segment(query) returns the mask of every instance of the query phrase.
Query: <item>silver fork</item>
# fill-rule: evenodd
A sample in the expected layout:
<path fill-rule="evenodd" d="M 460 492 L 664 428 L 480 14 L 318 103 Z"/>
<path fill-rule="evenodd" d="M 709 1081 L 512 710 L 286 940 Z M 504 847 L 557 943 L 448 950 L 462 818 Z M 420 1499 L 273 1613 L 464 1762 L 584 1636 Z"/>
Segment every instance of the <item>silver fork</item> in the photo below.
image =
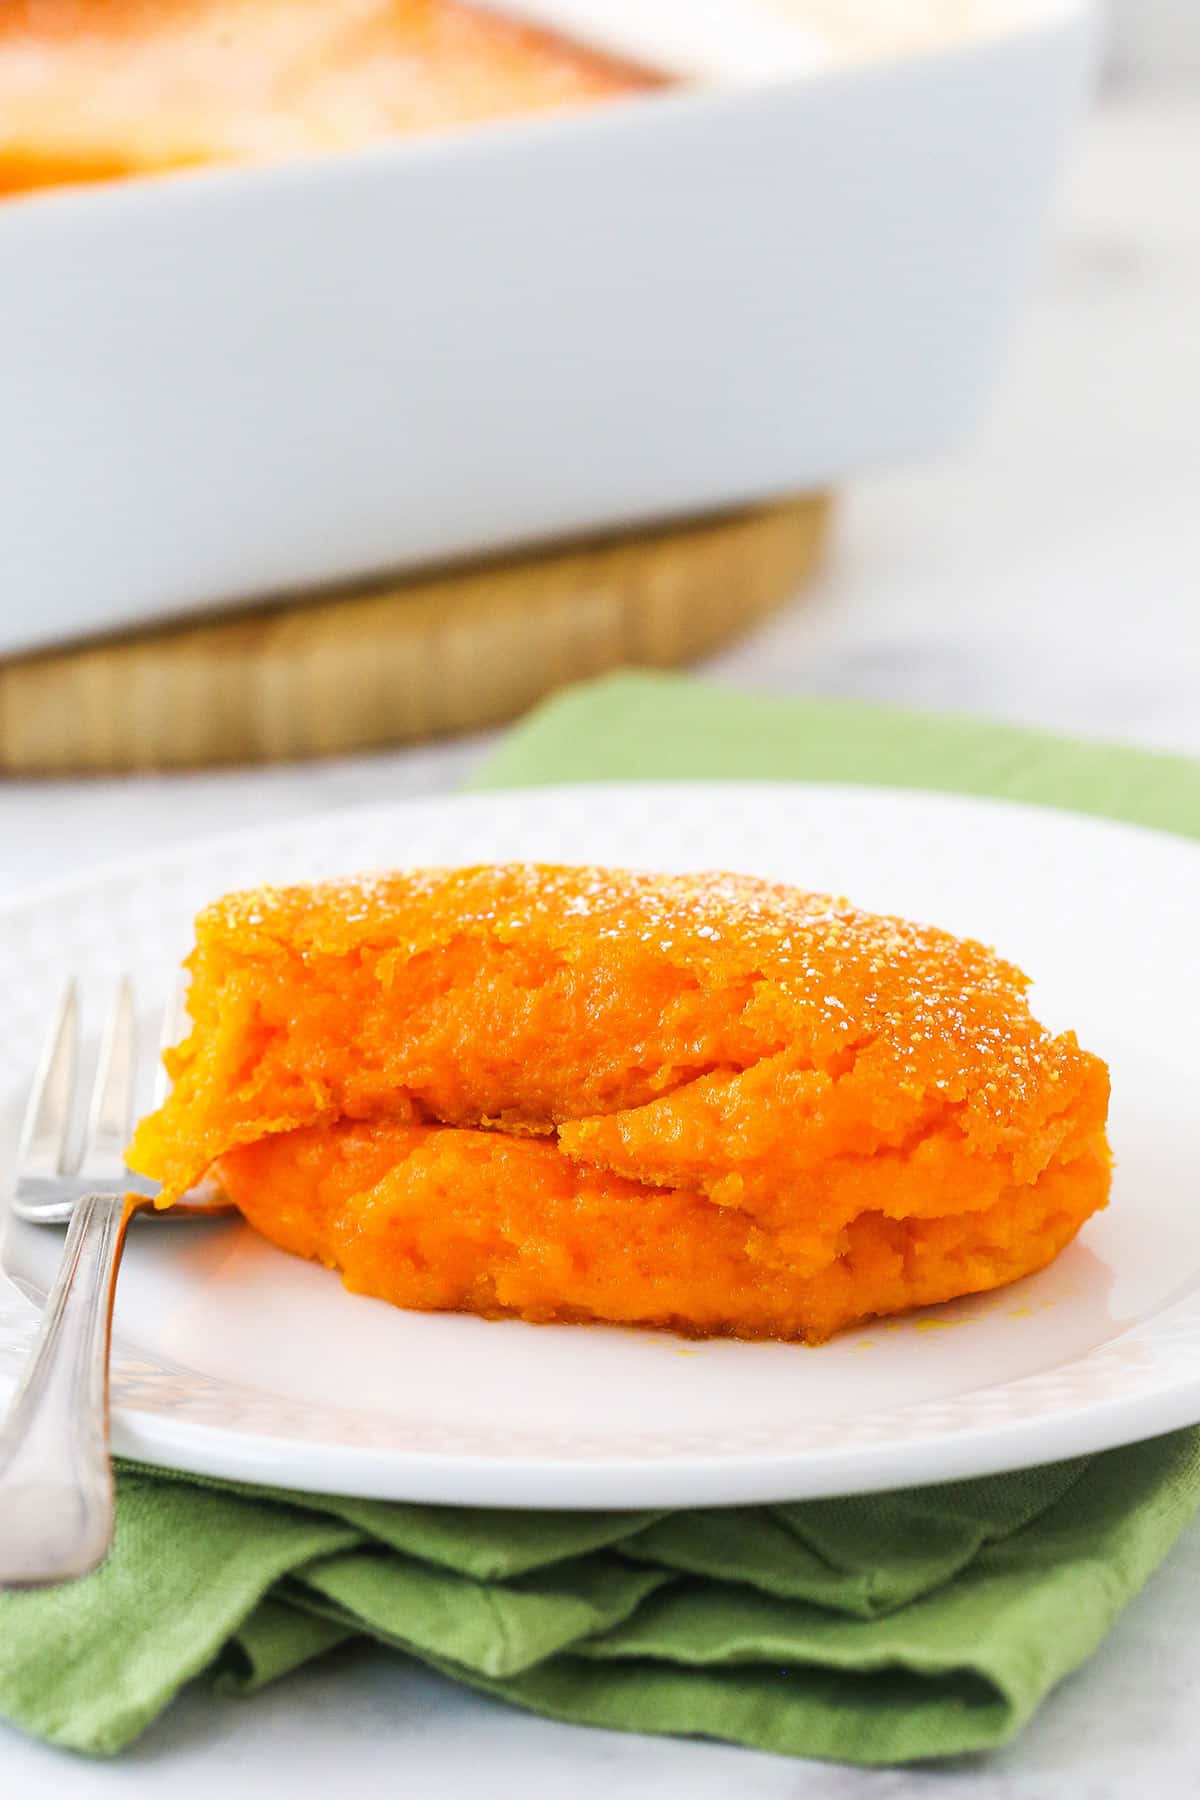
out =
<path fill-rule="evenodd" d="M 111 1544 L 114 1525 L 114 1489 L 109 1447 L 108 1369 L 113 1300 L 127 1226 L 136 1213 L 151 1209 L 155 1187 L 125 1168 L 123 1157 L 133 1121 L 138 1046 L 132 987 L 127 978 L 119 984 L 104 1030 L 81 1156 L 73 1163 L 68 1144 L 75 1101 L 79 1006 L 74 982 L 63 995 L 34 1083 L 21 1135 L 13 1209 L 20 1218 L 38 1223 L 69 1223 L 61 1263 L 47 1301 L 39 1334 L 0 1433 L 0 1587 L 33 1587 L 83 1576 L 101 1563 Z M 156 1218 L 209 1216 L 234 1210 L 225 1202 L 198 1199 L 155 1214 Z M 176 1041 L 182 1010 L 180 994 L 166 1007 L 162 1044 Z M 160 1066 L 156 1099 L 162 1096 L 167 1078 Z"/>

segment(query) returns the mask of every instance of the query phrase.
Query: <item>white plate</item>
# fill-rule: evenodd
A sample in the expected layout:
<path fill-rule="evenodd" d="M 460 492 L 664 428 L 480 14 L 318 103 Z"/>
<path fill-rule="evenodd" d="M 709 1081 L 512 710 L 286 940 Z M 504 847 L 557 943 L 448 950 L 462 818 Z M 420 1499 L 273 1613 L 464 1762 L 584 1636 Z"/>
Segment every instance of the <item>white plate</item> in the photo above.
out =
<path fill-rule="evenodd" d="M 1004 1291 L 852 1332 L 820 1349 L 771 1344 L 685 1343 L 666 1335 L 407 1314 L 344 1292 L 335 1276 L 269 1248 L 242 1225 L 145 1226 L 132 1233 L 118 1299 L 114 1442 L 121 1452 L 183 1469 L 355 1494 L 474 1504 L 601 1507 L 745 1502 L 846 1492 L 985 1473 L 1118 1444 L 1200 1419 L 1200 1042 L 1200 971 L 1194 945 L 1200 897 L 1200 845 L 1046 810 L 892 791 L 776 785 L 708 784 L 544 789 L 351 811 L 140 860 L 35 894 L 0 911 L 0 989 L 8 1016 L 0 1047 L 0 1102 L 14 1116 L 34 1047 L 64 970 L 80 970 L 97 1005 L 107 978 L 132 965 L 147 1003 L 163 993 L 197 907 L 226 887 L 390 865 L 520 858 L 603 861 L 682 870 L 728 866 L 824 889 L 992 940 L 1037 976 L 1037 1010 L 1110 1060 L 1117 1173 L 1112 1205 L 1048 1271 Z M 60 1247 L 56 1232 L 9 1223 L 4 1266 L 27 1290 L 44 1292 Z M 0 1297 L 0 1365 L 9 1380 L 30 1334 L 31 1311 L 11 1289 Z"/>

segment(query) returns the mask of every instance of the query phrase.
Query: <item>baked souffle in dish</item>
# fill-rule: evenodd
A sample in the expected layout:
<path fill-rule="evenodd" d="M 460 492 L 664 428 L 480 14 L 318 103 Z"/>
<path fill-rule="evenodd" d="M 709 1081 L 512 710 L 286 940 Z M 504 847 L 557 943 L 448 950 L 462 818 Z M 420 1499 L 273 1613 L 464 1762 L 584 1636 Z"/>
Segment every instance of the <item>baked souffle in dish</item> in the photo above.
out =
<path fill-rule="evenodd" d="M 560 112 L 664 86 L 662 77 L 491 9 L 454 0 L 4 0 L 0 7 L 0 194 L 214 164 L 263 162 L 364 147 L 403 137 L 525 114 Z"/>

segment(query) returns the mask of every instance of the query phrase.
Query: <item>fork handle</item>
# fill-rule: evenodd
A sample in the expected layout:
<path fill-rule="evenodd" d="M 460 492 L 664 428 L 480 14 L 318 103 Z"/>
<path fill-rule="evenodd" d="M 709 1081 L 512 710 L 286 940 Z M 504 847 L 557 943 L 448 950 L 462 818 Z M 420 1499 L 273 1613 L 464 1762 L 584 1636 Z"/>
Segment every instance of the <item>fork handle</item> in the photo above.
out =
<path fill-rule="evenodd" d="M 114 1486 L 109 1450 L 108 1371 L 113 1299 L 126 1228 L 139 1202 L 120 1193 L 88 1193 L 76 1203 L 68 1228 L 61 1263 L 46 1305 L 38 1337 L 0 1433 L 0 1587 L 33 1587 L 75 1578 L 95 1568 L 109 1551 L 114 1529 Z"/>

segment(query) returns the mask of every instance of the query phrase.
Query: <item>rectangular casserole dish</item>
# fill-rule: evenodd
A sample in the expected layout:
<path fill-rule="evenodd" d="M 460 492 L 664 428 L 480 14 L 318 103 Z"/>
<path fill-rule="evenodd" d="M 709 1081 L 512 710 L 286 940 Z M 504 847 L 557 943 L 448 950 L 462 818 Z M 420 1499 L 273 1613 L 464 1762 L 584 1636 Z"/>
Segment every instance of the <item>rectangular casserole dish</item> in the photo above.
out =
<path fill-rule="evenodd" d="M 1063 134 L 1084 89 L 1094 36 L 1084 0 L 1043 0 L 1000 29 L 966 30 L 928 48 L 781 72 L 752 67 L 578 113 L 489 124 L 339 156 L 44 192 L 0 204 L 0 653 L 334 581 L 740 503 L 838 480 L 862 468 L 939 449 L 967 427 L 986 392 L 1028 275 Z M 587 5 L 559 0 L 565 24 L 586 24 Z"/>

